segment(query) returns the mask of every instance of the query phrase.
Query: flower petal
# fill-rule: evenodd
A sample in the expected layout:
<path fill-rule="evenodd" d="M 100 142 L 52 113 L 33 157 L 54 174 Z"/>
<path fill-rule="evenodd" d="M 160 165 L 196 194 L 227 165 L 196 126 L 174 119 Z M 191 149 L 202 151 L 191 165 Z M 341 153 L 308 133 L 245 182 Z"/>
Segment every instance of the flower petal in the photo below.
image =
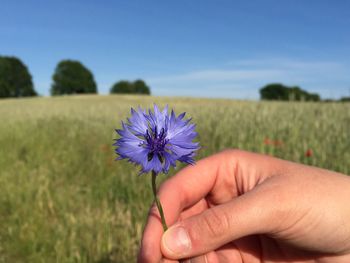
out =
<path fill-rule="evenodd" d="M 132 108 L 130 117 L 127 124 L 122 123 L 122 129 L 116 131 L 120 136 L 113 145 L 116 146 L 115 152 L 119 155 L 119 159 L 127 159 L 132 162 L 141 166 L 141 173 L 147 173 L 151 171 L 158 173 L 163 172 L 167 174 L 171 166 L 176 167 L 176 161 L 194 164 L 195 151 L 199 149 L 199 142 L 193 142 L 197 135 L 194 124 L 190 124 L 191 119 L 185 119 L 185 112 L 176 116 L 173 109 L 169 115 L 167 106 L 161 111 L 155 103 L 152 112 L 150 109 L 147 113 L 139 107 L 137 111 Z"/>
<path fill-rule="evenodd" d="M 136 112 L 132 107 L 131 109 L 131 117 L 128 119 L 129 123 L 128 127 L 138 136 L 142 136 L 146 131 L 148 128 L 148 121 L 146 117 L 145 118 L 145 113 L 140 107 Z"/>

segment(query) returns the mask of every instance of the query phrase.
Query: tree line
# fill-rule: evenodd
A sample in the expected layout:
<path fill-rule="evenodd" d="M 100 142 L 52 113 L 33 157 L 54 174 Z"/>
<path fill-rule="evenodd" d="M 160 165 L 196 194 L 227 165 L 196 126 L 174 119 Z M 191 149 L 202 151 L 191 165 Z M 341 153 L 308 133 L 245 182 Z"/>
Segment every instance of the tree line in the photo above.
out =
<path fill-rule="evenodd" d="M 297 86 L 293 86 L 291 87 L 278 83 L 272 83 L 274 84 L 269 84 L 264 87 L 260 89 L 260 95 L 262 100 L 270 100 L 293 101 L 320 101 L 321 99 L 318 93 L 310 93 L 304 90 Z"/>
<path fill-rule="evenodd" d="M 338 102 L 346 102 L 350 101 L 350 97 L 343 97 L 338 100 L 332 99 L 321 99 L 320 95 L 316 93 L 310 93 L 304 90 L 297 86 L 287 86 L 280 83 L 273 83 L 267 85 L 260 89 L 260 96 L 261 100 L 268 100 L 291 101 L 307 101 Z"/>
<path fill-rule="evenodd" d="M 57 65 L 52 77 L 52 85 L 50 91 L 51 95 L 86 94 L 97 94 L 97 85 L 91 71 L 79 61 L 71 60 L 62 60 Z M 37 96 L 38 95 L 34 88 L 32 77 L 26 65 L 19 59 L 15 57 L 5 56 L 0 56 L 0 98 Z M 151 95 L 150 87 L 142 80 L 140 79 L 132 82 L 124 80 L 114 83 L 110 90 L 111 94 L 115 93 L 122 94 L 140 94 Z"/>
<path fill-rule="evenodd" d="M 57 65 L 52 77 L 53 82 L 51 86 L 50 93 L 54 96 L 58 95 L 77 94 L 92 94 L 97 93 L 97 86 L 92 73 L 89 69 L 80 62 L 75 60 L 62 60 Z M 34 88 L 32 77 L 27 67 L 19 58 L 6 56 L 0 56 L 0 98 L 13 97 L 25 97 L 38 95 Z M 320 96 L 316 93 L 310 93 L 297 86 L 290 87 L 279 83 L 275 83 L 267 85 L 260 89 L 260 100 L 300 101 L 321 101 Z M 140 94 L 151 95 L 150 88 L 143 80 L 139 79 L 134 81 L 121 80 L 112 85 L 110 89 L 110 94 Z M 350 101 L 350 97 L 343 97 L 338 101 Z M 336 101 L 331 99 L 326 99 L 322 101 L 328 102 Z"/>

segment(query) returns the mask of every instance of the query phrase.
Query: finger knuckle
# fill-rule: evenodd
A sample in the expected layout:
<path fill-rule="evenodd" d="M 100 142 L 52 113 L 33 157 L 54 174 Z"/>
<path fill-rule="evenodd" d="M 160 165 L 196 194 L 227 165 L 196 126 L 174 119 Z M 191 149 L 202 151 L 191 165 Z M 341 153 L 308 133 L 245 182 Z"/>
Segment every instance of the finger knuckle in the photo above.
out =
<path fill-rule="evenodd" d="M 219 210 L 217 209 L 210 209 L 201 217 L 202 221 L 200 225 L 202 225 L 202 232 L 203 230 L 207 232 L 209 236 L 214 237 L 219 236 L 225 233 L 227 230 L 229 226 L 229 222 L 226 215 Z"/>

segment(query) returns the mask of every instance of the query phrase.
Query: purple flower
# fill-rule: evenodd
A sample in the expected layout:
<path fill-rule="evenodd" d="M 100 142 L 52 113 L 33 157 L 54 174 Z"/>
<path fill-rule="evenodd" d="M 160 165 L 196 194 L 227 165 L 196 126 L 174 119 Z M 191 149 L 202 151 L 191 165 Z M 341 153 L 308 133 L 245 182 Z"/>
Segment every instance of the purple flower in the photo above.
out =
<path fill-rule="evenodd" d="M 127 159 L 131 162 L 142 166 L 141 173 L 146 173 L 153 171 L 157 174 L 161 172 L 168 173 L 170 166 L 176 167 L 176 161 L 194 164 L 194 159 L 195 151 L 199 149 L 199 143 L 193 141 L 197 135 L 194 124 L 190 124 L 190 119 L 184 119 L 185 113 L 176 116 L 173 110 L 169 116 L 167 105 L 161 113 L 159 109 L 154 103 L 154 111 L 149 110 L 148 114 L 140 108 L 136 111 L 131 107 L 131 116 L 126 124 L 122 122 L 122 129 L 116 130 L 120 137 L 113 145 L 117 147 L 114 151 L 119 155 L 119 159 Z"/>

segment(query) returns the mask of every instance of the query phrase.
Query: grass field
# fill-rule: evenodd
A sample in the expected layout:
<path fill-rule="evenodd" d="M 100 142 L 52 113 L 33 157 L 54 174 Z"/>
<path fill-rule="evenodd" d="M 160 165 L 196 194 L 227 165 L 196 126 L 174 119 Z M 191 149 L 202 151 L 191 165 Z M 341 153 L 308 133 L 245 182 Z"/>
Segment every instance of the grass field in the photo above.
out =
<path fill-rule="evenodd" d="M 226 148 L 239 148 L 273 155 L 283 158 L 350 174 L 350 104 L 254 102 L 223 100 L 126 96 L 76 96 L 77 97 L 42 98 L 0 101 L 0 262 L 134 262 L 145 218 L 152 199 L 149 176 L 137 177 L 138 170 L 125 161 L 114 162 L 113 140 L 116 136 L 114 129 L 120 127 L 120 122 L 129 115 L 131 106 L 150 107 L 154 101 L 163 107 L 167 103 L 179 113 L 185 110 L 197 125 L 201 147 L 198 159 Z M 304 155 L 308 149 L 312 150 L 311 156 Z"/>

